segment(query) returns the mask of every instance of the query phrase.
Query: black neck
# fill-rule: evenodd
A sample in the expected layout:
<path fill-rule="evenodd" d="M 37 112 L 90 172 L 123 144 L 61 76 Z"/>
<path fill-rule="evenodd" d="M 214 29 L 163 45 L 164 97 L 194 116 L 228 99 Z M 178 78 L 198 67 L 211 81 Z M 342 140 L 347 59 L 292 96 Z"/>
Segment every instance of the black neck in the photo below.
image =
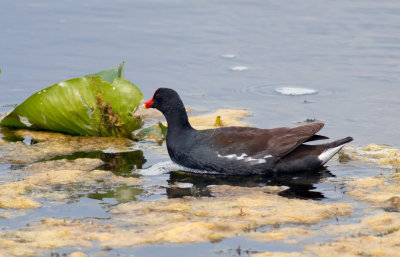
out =
<path fill-rule="evenodd" d="M 168 125 L 168 132 L 172 132 L 176 130 L 188 129 L 192 129 L 191 125 L 190 125 L 186 111 L 183 104 L 179 103 L 178 105 L 173 108 L 169 108 L 163 111 L 163 113 L 167 121 Z"/>

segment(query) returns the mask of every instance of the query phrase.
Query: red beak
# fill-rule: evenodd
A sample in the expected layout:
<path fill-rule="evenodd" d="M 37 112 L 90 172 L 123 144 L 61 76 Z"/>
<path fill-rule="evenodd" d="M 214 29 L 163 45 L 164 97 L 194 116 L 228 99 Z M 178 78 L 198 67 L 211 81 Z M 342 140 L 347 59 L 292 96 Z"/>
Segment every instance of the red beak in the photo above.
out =
<path fill-rule="evenodd" d="M 153 99 L 153 98 L 144 103 L 143 107 L 147 109 L 150 108 L 152 108 L 154 104 Z"/>
<path fill-rule="evenodd" d="M 153 95 L 153 98 L 149 100 L 143 104 L 143 107 L 147 109 L 149 108 L 153 108 L 154 104 L 153 100 L 156 93 L 158 89 L 157 88 Z"/>

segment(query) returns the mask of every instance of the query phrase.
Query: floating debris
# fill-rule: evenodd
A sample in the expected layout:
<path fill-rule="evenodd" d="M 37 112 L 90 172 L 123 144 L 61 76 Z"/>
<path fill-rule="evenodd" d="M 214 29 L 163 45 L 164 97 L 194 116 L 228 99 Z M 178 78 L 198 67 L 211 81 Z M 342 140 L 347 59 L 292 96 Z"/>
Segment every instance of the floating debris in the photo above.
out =
<path fill-rule="evenodd" d="M 313 89 L 307 88 L 288 87 L 287 87 L 278 87 L 280 88 L 276 88 L 275 91 L 283 95 L 289 95 L 293 96 L 304 95 L 315 94 L 319 91 Z"/>
<path fill-rule="evenodd" d="M 342 151 L 341 150 L 338 154 L 338 161 L 341 163 L 347 162 L 351 160 L 351 157 L 347 154 Z"/>
<path fill-rule="evenodd" d="M 244 66 L 235 66 L 231 68 L 232 71 L 241 72 L 248 71 L 249 69 L 248 67 Z"/>
<path fill-rule="evenodd" d="M 222 124 L 221 116 L 218 115 L 216 118 L 214 125 L 216 127 L 223 127 L 223 122 Z"/>
<path fill-rule="evenodd" d="M 315 118 L 307 118 L 306 121 L 305 119 L 303 123 L 313 123 L 318 121 L 320 121 Z"/>

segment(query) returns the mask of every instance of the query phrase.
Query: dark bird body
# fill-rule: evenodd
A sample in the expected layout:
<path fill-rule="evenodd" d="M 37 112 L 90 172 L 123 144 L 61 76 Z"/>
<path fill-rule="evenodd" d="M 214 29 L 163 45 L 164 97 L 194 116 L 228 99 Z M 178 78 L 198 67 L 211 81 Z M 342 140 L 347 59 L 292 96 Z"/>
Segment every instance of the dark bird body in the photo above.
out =
<path fill-rule="evenodd" d="M 190 124 L 183 104 L 178 94 L 173 89 L 160 88 L 155 93 L 152 99 L 145 103 L 146 108 L 152 107 L 161 111 L 167 119 L 168 130 L 166 143 L 169 155 L 172 161 L 185 167 L 215 172 L 228 175 L 238 175 L 265 174 L 273 172 L 295 172 L 318 169 L 343 147 L 345 143 L 352 141 L 351 137 L 344 138 L 333 142 L 319 145 L 306 145 L 305 142 L 328 138 L 315 134 L 324 126 L 323 122 L 313 123 L 293 128 L 285 128 L 263 129 L 247 127 L 226 127 L 204 130 L 195 130 Z"/>

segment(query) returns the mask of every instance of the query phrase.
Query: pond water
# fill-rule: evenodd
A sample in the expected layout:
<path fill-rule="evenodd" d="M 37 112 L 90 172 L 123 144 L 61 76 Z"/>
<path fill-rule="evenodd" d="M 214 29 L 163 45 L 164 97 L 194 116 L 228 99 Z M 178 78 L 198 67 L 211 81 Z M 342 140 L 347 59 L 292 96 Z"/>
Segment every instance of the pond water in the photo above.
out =
<path fill-rule="evenodd" d="M 326 123 L 323 133 L 333 139 L 351 136 L 356 140 L 351 144 L 363 146 L 372 143 L 385 144 L 400 148 L 400 4 L 396 0 L 328 1 L 286 1 L 240 0 L 226 1 L 160 0 L 140 1 L 118 0 L 22 1 L 2 0 L 0 10 L 0 113 L 4 114 L 36 91 L 61 81 L 113 67 L 125 59 L 125 77 L 138 86 L 148 100 L 157 87 L 169 87 L 178 91 L 186 105 L 199 112 L 209 112 L 223 108 L 247 109 L 251 115 L 245 121 L 257 127 L 295 126 L 307 120 L 318 120 Z M 327 169 L 313 175 L 305 174 L 293 177 L 267 177 L 247 179 L 196 174 L 185 174 L 179 171 L 142 175 L 136 171 L 170 160 L 165 153 L 139 145 L 124 153 L 105 153 L 101 150 L 53 156 L 44 160 L 99 158 L 105 163 L 99 169 L 111 170 L 116 176 L 144 178 L 146 182 L 140 187 L 135 186 L 119 189 L 132 193 L 129 199 L 118 197 L 118 189 L 85 189 L 69 203 L 58 205 L 42 200 L 43 207 L 9 219 L 0 219 L 0 226 L 5 230 L 14 230 L 46 217 L 79 219 L 85 217 L 110 218 L 109 210 L 119 203 L 130 201 L 156 201 L 166 198 L 177 198 L 189 195 L 210 196 L 208 185 L 257 186 L 279 185 L 288 188 L 278 194 L 289 198 L 310 199 L 326 202 L 354 202 L 338 184 L 321 179 L 329 177 L 340 178 L 357 176 L 364 177 L 378 175 L 381 171 L 373 167 L 342 165 L 335 161 L 329 163 Z M 108 255 L 158 256 L 162 254 L 183 256 L 188 251 L 198 253 L 192 256 L 247 256 L 256 251 L 298 251 L 302 246 L 279 243 L 262 243 L 240 236 L 211 243 L 147 245 L 142 247 L 109 249 Z M 12 163 L 2 163 L 0 167 L 0 182 L 18 180 L 22 175 L 11 172 L 25 166 Z M 357 220 L 362 203 L 357 203 L 356 211 L 346 222 Z M 72 248 L 55 249 L 54 255 L 73 252 Z M 294 94 L 282 92 L 281 88 L 297 88 Z M 89 254 L 97 252 L 96 248 L 82 251 Z M 8 141 L 18 141 L 24 138 L 8 138 L 2 134 Z"/>
<path fill-rule="evenodd" d="M 194 108 L 207 110 L 226 107 L 247 108 L 254 116 L 250 119 L 252 124 L 262 127 L 288 126 L 308 118 L 315 118 L 328 123 L 324 131 L 333 137 L 354 136 L 357 143 L 364 144 L 372 141 L 398 145 L 400 141 L 400 121 L 398 117 L 400 91 L 399 87 L 400 7 L 396 1 L 217 1 L 124 1 L 33 1 L 29 2 L 4 0 L 0 9 L 1 29 L 0 53 L 1 59 L 0 101 L 2 105 L 19 103 L 38 90 L 55 83 L 114 66 L 126 59 L 126 77 L 138 86 L 148 98 L 157 87 L 171 87 L 180 92 L 185 103 Z M 279 87 L 303 87 L 318 90 L 319 94 L 295 97 L 283 97 L 273 90 Z M 232 71 L 235 66 L 245 66 L 249 69 L 242 72 Z M 236 58 L 225 58 L 226 54 L 233 54 Z M 311 103 L 304 105 L 304 99 Z"/>

